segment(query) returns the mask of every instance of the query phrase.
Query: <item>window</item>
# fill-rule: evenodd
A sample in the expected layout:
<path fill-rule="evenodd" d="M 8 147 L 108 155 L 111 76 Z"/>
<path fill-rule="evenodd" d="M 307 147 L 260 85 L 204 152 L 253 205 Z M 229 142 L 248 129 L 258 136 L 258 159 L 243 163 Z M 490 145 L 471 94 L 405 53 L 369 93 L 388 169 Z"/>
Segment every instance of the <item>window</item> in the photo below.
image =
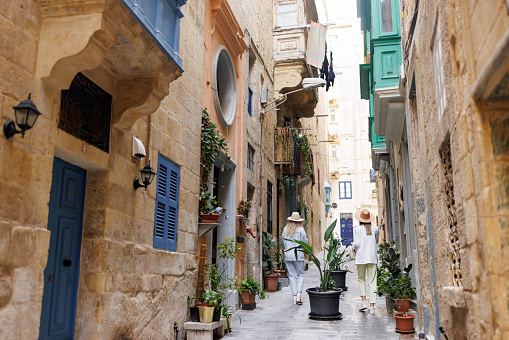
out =
<path fill-rule="evenodd" d="M 255 151 L 253 147 L 248 143 L 248 148 L 247 161 L 247 165 L 248 169 L 254 172 L 254 163 Z"/>
<path fill-rule="evenodd" d="M 339 198 L 342 199 L 352 199 L 352 192 L 351 181 L 341 181 L 343 182 L 339 182 Z"/>
<path fill-rule="evenodd" d="M 288 2 L 286 3 L 279 3 L 277 6 L 277 27 L 298 26 L 298 15 L 297 2 Z"/>
<path fill-rule="evenodd" d="M 112 100 L 112 96 L 105 91 L 81 73 L 78 73 L 72 81 L 68 90 L 61 90 L 61 105 L 58 123 L 58 128 L 109 154 L 110 128 Z"/>
<path fill-rule="evenodd" d="M 158 160 L 157 185 L 156 190 L 156 203 L 154 225 L 154 232 L 153 245 L 155 249 L 173 251 L 177 251 L 178 219 L 179 197 L 180 167 L 161 155 L 159 155 Z"/>
<path fill-rule="evenodd" d="M 273 191 L 272 193 L 273 187 L 271 181 L 267 181 L 267 231 L 268 233 L 272 233 L 273 225 Z"/>
<path fill-rule="evenodd" d="M 391 1 L 393 0 L 381 0 L 381 9 L 382 29 L 382 33 L 388 33 L 393 32 L 392 11 L 392 6 Z"/>
<path fill-rule="evenodd" d="M 335 109 L 331 109 L 330 112 L 330 120 L 331 122 L 335 122 L 336 120 L 336 111 Z"/>
<path fill-rule="evenodd" d="M 446 99 L 445 80 L 445 75 L 443 59 L 442 55 L 441 36 L 441 29 L 439 23 L 436 30 L 433 46 L 433 67 L 435 88 L 435 92 L 437 108 L 438 120 L 440 122 L 444 112 L 447 103 Z"/>
<path fill-rule="evenodd" d="M 182 60 L 179 55 L 180 24 L 180 20 L 183 16 L 180 7 L 186 4 L 187 0 L 121 0 L 127 7 L 138 21 L 152 37 L 168 57 L 177 64 L 180 70 L 183 71 L 182 66 Z"/>
<path fill-rule="evenodd" d="M 251 88 L 248 88 L 249 97 L 248 102 L 248 112 L 251 117 L 252 115 L 252 104 L 253 90 L 252 92 Z"/>

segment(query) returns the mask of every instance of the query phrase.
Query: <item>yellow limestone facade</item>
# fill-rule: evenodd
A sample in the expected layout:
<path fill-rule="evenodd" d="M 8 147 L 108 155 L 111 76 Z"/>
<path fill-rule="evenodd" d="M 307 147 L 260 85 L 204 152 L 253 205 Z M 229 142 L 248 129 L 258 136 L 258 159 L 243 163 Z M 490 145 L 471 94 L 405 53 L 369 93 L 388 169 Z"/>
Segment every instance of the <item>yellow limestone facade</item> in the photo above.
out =
<path fill-rule="evenodd" d="M 180 329 L 179 337 L 184 336 L 183 323 L 188 320 L 187 298 L 194 295 L 197 281 L 198 199 L 200 180 L 200 132 L 202 107 L 211 103 L 208 91 L 204 46 L 212 33 L 205 24 L 209 6 L 226 6 L 215 1 L 188 0 L 181 8 L 179 55 L 182 60 L 182 70 L 162 50 L 121 1 L 115 0 L 3 1 L 0 5 L 0 119 L 2 125 L 9 119 L 14 120 L 13 106 L 26 99 L 29 92 L 42 115 L 22 139 L 19 134 L 9 139 L 0 136 L 0 339 L 38 339 L 44 287 L 51 282 L 44 274 L 50 251 L 49 208 L 54 160 L 58 158 L 86 171 L 79 260 L 71 265 L 79 265 L 76 297 L 74 335 L 76 339 L 166 339 L 175 337 L 174 325 Z M 62 91 L 67 90 L 79 72 L 112 97 L 109 147 L 104 151 L 59 128 Z M 256 58 L 254 71 L 248 67 L 249 50 L 239 50 L 239 82 L 257 88 L 255 99 L 259 101 L 260 89 L 266 87 L 272 97 L 272 32 L 265 33 L 260 27 L 270 27 L 272 18 L 261 11 L 273 8 L 270 0 L 257 7 L 257 16 L 252 16 L 254 4 L 231 0 L 229 9 L 237 16 L 241 30 L 248 30 L 244 36 L 238 35 L 236 39 L 245 39 L 243 46 L 250 46 Z M 164 156 L 180 169 L 176 251 L 157 250 L 153 247 L 157 176 L 147 189 L 133 190 L 133 181 L 148 161 L 157 172 L 159 156 Z M 254 182 L 275 178 L 270 157 L 265 156 L 264 170 L 248 177 Z M 270 122 L 248 124 L 242 133 L 250 135 L 256 148 L 262 147 L 257 133 Z M 133 136 L 144 144 L 147 156 L 141 160 L 132 156 Z M 238 108 L 247 109 L 245 88 Z M 236 150 L 237 164 L 242 164 L 242 147 Z M 261 207 L 264 201 L 261 191 L 256 203 Z M 253 269 L 259 261 L 254 255 L 251 260 Z M 240 176 L 239 185 L 247 183 Z M 238 199 L 245 196 L 239 190 Z M 253 244 L 253 254 L 258 254 Z"/>

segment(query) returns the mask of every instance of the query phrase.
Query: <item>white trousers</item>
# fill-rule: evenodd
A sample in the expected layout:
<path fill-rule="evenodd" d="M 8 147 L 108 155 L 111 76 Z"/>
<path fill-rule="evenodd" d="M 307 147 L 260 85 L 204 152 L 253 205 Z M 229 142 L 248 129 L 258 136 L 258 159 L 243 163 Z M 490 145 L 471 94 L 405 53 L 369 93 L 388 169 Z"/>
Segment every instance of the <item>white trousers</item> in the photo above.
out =
<path fill-rule="evenodd" d="M 302 293 L 304 280 L 304 261 L 285 261 L 288 273 L 290 283 L 292 292 L 294 296 L 298 293 Z"/>
<path fill-rule="evenodd" d="M 366 296 L 366 282 L 369 288 L 369 303 L 376 303 L 377 297 L 376 293 L 377 289 L 377 264 L 357 264 L 358 278 L 360 289 L 360 296 Z"/>

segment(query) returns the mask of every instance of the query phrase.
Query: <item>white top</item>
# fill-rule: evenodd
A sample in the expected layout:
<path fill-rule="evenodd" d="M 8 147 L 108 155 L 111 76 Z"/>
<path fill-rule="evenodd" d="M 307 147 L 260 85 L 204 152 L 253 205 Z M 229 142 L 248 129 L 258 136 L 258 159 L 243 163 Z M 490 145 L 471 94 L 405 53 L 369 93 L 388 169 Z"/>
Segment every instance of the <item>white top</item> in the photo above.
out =
<path fill-rule="evenodd" d="M 301 251 L 297 251 L 297 258 L 295 255 L 295 250 L 292 248 L 301 246 L 297 243 L 285 239 L 302 241 L 307 243 L 308 239 L 305 231 L 303 227 L 299 227 L 292 236 L 288 235 L 285 228 L 282 235 L 285 252 L 285 261 L 304 261 L 304 253 Z"/>
<path fill-rule="evenodd" d="M 379 239 L 379 228 L 372 224 L 371 228 L 372 234 L 367 236 L 364 224 L 354 228 L 353 237 L 353 248 L 357 251 L 356 255 L 355 264 L 377 264 L 377 246 Z"/>

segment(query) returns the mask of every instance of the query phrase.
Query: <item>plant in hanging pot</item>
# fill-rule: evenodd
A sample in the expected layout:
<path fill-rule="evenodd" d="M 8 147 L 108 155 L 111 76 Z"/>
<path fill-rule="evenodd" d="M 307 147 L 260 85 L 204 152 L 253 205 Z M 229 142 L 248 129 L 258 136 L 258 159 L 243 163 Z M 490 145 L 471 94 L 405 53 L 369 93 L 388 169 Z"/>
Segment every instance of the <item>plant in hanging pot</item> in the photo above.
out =
<path fill-rule="evenodd" d="M 314 254 L 314 249 L 307 243 L 302 241 L 286 239 L 299 245 L 288 250 L 300 251 L 308 255 L 310 260 L 316 265 L 320 275 L 320 282 L 319 286 L 305 290 L 309 294 L 310 307 L 311 311 L 308 315 L 311 319 L 326 320 L 333 320 L 340 319 L 343 315 L 339 311 L 339 300 L 342 290 L 337 287 L 330 274 L 330 263 L 335 260 L 337 255 L 332 247 L 325 248 L 324 257 L 322 261 Z M 326 245 L 333 238 L 333 234 L 337 221 L 336 219 L 328 228 L 324 235 L 324 240 Z"/>
<path fill-rule="evenodd" d="M 331 277 L 334 281 L 337 288 L 340 288 L 344 291 L 349 289 L 346 286 L 346 277 L 347 271 L 344 267 L 344 264 L 352 260 L 352 258 L 348 256 L 347 249 L 351 245 L 351 241 L 343 248 L 341 243 L 347 239 L 340 239 L 332 237 L 324 249 L 327 253 L 327 256 L 330 256 L 330 263 L 329 268 Z"/>
<path fill-rule="evenodd" d="M 237 289 L 241 297 L 242 309 L 246 309 L 251 310 L 256 308 L 256 300 L 255 300 L 257 293 L 259 298 L 260 299 L 265 299 L 266 296 L 265 292 L 260 284 L 255 278 L 248 277 L 244 280 L 238 281 L 237 285 Z"/>
<path fill-rule="evenodd" d="M 251 200 L 241 200 L 238 205 L 237 210 L 238 215 L 241 215 L 245 217 L 248 217 L 249 210 L 251 206 Z"/>
<path fill-rule="evenodd" d="M 266 281 L 266 287 L 268 292 L 273 292 L 277 291 L 279 274 L 275 270 L 275 266 L 276 262 L 275 257 L 277 249 L 278 242 L 274 240 L 272 235 L 264 231 L 262 234 L 263 236 L 263 241 L 262 245 L 263 249 L 263 256 L 262 265 L 264 269 L 264 273 Z"/>

